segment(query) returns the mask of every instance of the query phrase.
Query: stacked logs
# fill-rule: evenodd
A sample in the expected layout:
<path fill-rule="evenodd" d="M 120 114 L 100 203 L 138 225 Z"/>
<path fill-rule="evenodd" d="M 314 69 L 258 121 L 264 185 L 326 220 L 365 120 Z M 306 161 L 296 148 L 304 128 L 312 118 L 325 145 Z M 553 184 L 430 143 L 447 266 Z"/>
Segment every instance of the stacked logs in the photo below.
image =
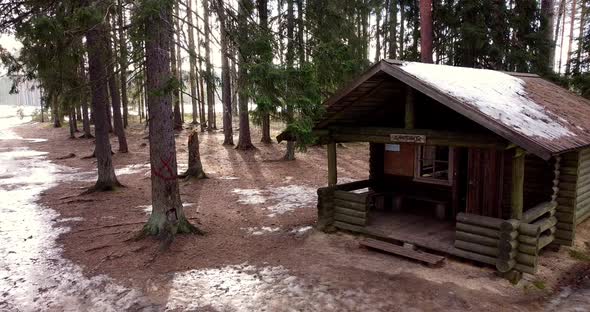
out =
<path fill-rule="evenodd" d="M 334 218 L 336 227 L 347 229 L 351 228 L 350 225 L 364 227 L 367 223 L 367 194 L 358 194 L 340 190 L 336 190 L 334 193 Z"/>
<path fill-rule="evenodd" d="M 537 270 L 538 256 L 541 249 L 553 242 L 555 238 L 556 226 L 558 221 L 555 215 L 557 204 L 556 202 L 544 202 L 526 211 L 523 215 L 522 222 L 518 228 L 519 235 L 517 240 L 519 241 L 516 269 L 526 273 L 534 274 Z"/>
<path fill-rule="evenodd" d="M 511 219 L 509 220 L 504 220 L 500 225 L 500 232 L 498 250 L 498 256 L 496 260 L 496 267 L 500 272 L 505 273 L 511 271 L 516 265 L 516 259 L 518 252 L 519 243 L 518 239 L 518 229 L 521 221 Z"/>
<path fill-rule="evenodd" d="M 363 180 L 349 183 L 326 187 L 318 189 L 318 229 L 324 231 L 328 231 L 332 230 L 334 226 L 341 229 L 357 232 L 362 232 L 367 222 L 367 193 L 359 194 L 350 191 L 371 187 L 372 183 L 370 180 Z"/>
<path fill-rule="evenodd" d="M 499 243 L 501 231 L 500 229 L 501 225 L 504 220 L 488 217 L 471 214 L 459 213 L 456 218 L 457 222 L 456 227 L 454 254 L 461 257 L 495 266 L 499 253 Z"/>

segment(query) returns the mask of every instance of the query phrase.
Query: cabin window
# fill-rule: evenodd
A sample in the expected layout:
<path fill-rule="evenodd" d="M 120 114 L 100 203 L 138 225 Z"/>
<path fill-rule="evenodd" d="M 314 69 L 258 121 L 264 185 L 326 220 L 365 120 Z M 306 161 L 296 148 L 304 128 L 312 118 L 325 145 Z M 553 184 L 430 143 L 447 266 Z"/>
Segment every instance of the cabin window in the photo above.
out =
<path fill-rule="evenodd" d="M 401 151 L 401 147 L 400 144 L 385 144 L 385 151 L 390 152 L 399 152 Z"/>
<path fill-rule="evenodd" d="M 417 146 L 415 175 L 415 179 L 422 182 L 450 185 L 452 184 L 452 148 L 448 146 L 427 145 Z"/>

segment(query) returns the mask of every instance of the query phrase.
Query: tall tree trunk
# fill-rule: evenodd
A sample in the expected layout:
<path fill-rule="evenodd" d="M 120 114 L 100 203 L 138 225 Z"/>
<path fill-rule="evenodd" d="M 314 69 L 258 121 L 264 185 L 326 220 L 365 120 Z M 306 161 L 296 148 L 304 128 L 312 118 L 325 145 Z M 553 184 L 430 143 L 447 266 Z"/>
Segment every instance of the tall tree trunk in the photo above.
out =
<path fill-rule="evenodd" d="M 293 0 L 287 0 L 287 41 L 287 49 L 286 56 L 287 66 L 289 69 L 293 69 L 294 57 L 294 23 Z M 283 156 L 284 160 L 295 160 L 295 142 L 291 140 L 287 141 L 287 146 L 286 153 L 284 157 Z M 293 123 L 294 119 L 294 114 L 292 105 L 287 102 L 285 111 L 286 117 L 286 122 L 288 127 Z"/>
<path fill-rule="evenodd" d="M 118 138 L 119 148 L 119 153 L 128 153 L 128 148 L 127 141 L 121 113 L 121 98 L 119 88 L 117 81 L 117 76 L 114 69 L 114 65 L 116 61 L 114 54 L 112 50 L 113 45 L 111 45 L 109 40 L 107 47 L 109 62 L 107 66 L 108 82 L 113 110 L 113 118 L 115 134 L 116 134 Z"/>
<path fill-rule="evenodd" d="M 198 109 L 197 81 L 196 68 L 196 58 L 193 23 L 192 0 L 187 0 L 187 15 L 188 27 L 189 61 L 189 78 L 191 99 L 192 109 L 192 123 L 197 125 Z"/>
<path fill-rule="evenodd" d="M 381 48 L 382 50 L 381 43 L 381 17 L 382 19 L 381 13 L 382 15 L 381 9 L 381 5 L 377 7 L 375 12 L 376 18 L 376 22 L 375 26 L 376 28 L 375 39 L 376 43 L 375 52 L 374 62 L 379 62 L 381 59 Z"/>
<path fill-rule="evenodd" d="M 176 35 L 176 39 L 174 35 L 171 37 L 172 41 L 170 47 L 171 59 L 171 64 L 172 76 L 176 82 L 179 87 L 180 84 L 180 78 L 178 70 L 177 63 L 181 60 L 177 60 L 176 45 L 180 38 Z M 174 130 L 182 130 L 182 120 L 180 106 L 180 87 L 174 89 L 173 95 L 174 105 L 173 103 L 174 111 L 173 109 L 174 117 Z M 173 25 L 172 27 L 173 30 L 175 29 Z M 173 34 L 177 32 L 173 31 Z"/>
<path fill-rule="evenodd" d="M 433 28 L 432 13 L 432 0 L 420 0 L 420 44 L 421 61 L 424 63 L 433 63 L 433 33 L 432 26 Z"/>
<path fill-rule="evenodd" d="M 233 138 L 232 115 L 232 105 L 231 101 L 232 97 L 231 90 L 231 80 L 228 55 L 230 52 L 226 20 L 223 0 L 217 0 L 217 4 L 216 7 L 218 15 L 220 28 L 221 46 L 222 81 L 223 123 L 224 140 L 223 145 L 234 145 Z"/>
<path fill-rule="evenodd" d="M 205 92 L 203 64 L 203 58 L 201 54 L 201 48 L 204 43 L 201 40 L 201 30 L 199 26 L 200 19 L 196 10 L 195 9 L 196 18 L 195 27 L 197 31 L 197 55 L 198 65 L 197 74 L 196 78 L 198 83 L 199 99 L 199 111 L 200 129 L 203 133 L 208 127 L 207 122 L 206 107 L 205 98 L 206 100 Z"/>
<path fill-rule="evenodd" d="M 238 78 L 238 88 L 237 86 L 239 101 L 239 134 L 238 143 L 236 149 L 245 150 L 254 148 L 251 139 L 249 120 L 248 102 L 249 100 L 247 90 L 247 75 L 245 55 L 246 51 L 242 51 L 242 53 L 237 53 L 236 58 L 237 56 L 239 61 Z M 239 3 L 238 15 L 237 19 L 238 25 L 238 32 L 243 34 L 248 32 L 248 18 L 252 12 L 250 12 L 251 4 L 250 0 L 241 0 Z"/>
<path fill-rule="evenodd" d="M 91 132 L 89 116 L 88 115 L 88 100 L 87 91 L 86 87 L 84 87 L 83 91 L 82 100 L 82 118 L 83 126 L 84 138 L 94 138 Z M 80 60 L 79 70 L 80 72 L 80 80 L 84 86 L 88 85 L 87 84 L 88 82 L 85 67 L 85 62 L 83 56 Z"/>
<path fill-rule="evenodd" d="M 583 49 L 583 42 L 584 30 L 586 21 L 587 7 L 587 2 L 582 1 L 580 4 L 581 8 L 580 25 L 578 37 L 579 38 L 578 43 L 576 55 L 576 60 L 575 64 L 574 73 L 579 73 L 580 71 L 580 65 Z"/>
<path fill-rule="evenodd" d="M 108 94 L 107 83 L 104 77 L 108 77 L 107 70 L 109 59 L 107 50 L 109 46 L 108 31 L 104 22 L 90 28 L 87 32 L 86 36 L 88 51 L 89 75 L 92 98 L 91 100 L 93 109 L 95 129 L 95 155 L 97 160 L 98 178 L 93 190 L 100 191 L 112 190 L 116 187 L 121 186 L 117 179 L 112 162 L 111 147 L 109 139 L 108 114 L 107 116 L 108 100 Z M 99 10 L 101 15 L 104 15 L 105 10 Z"/>
<path fill-rule="evenodd" d="M 75 128 L 75 132 L 80 132 L 78 128 L 77 122 L 82 119 L 81 106 L 82 105 L 76 105 L 75 108 L 75 115 L 76 123 L 74 124 Z"/>
<path fill-rule="evenodd" d="M 268 0 L 257 0 L 257 6 L 260 24 L 260 27 L 265 34 L 268 34 L 269 30 L 268 25 Z M 262 118 L 261 127 L 262 135 L 261 142 L 267 144 L 271 144 L 272 142 L 270 135 L 270 113 L 266 110 L 262 112 L 261 120 Z M 264 54 L 261 61 L 266 65 L 270 65 L 272 61 L 272 53 L 269 52 Z M 271 43 L 266 43 L 269 45 Z"/>
<path fill-rule="evenodd" d="M 61 123 L 61 117 L 59 111 L 59 103 L 58 98 L 60 98 L 56 95 L 51 96 L 51 109 L 53 121 L 53 127 L 55 128 L 59 128 L 62 126 Z"/>
<path fill-rule="evenodd" d="M 303 0 L 296 0 L 298 16 L 297 19 L 297 36 L 299 61 L 299 67 L 303 67 L 305 62 L 306 52 L 304 38 L 304 12 L 303 8 L 304 2 Z M 368 40 L 367 43 L 368 45 Z"/>
<path fill-rule="evenodd" d="M 182 91 L 184 84 L 182 69 L 182 64 L 183 62 L 181 54 L 182 44 L 182 36 L 183 30 L 180 23 L 180 13 L 179 4 L 180 0 L 175 0 L 175 15 L 174 19 L 176 23 L 176 46 L 177 44 L 176 51 L 177 69 L 179 86 L 178 93 L 179 102 L 180 110 L 180 120 L 181 128 L 184 123 L 184 113 L 185 115 L 184 106 L 184 95 Z"/>
<path fill-rule="evenodd" d="M 203 0 L 203 10 L 204 30 L 204 34 L 205 58 L 206 76 L 207 92 L 207 114 L 208 112 L 207 129 L 208 131 L 212 131 L 216 129 L 215 124 L 216 124 L 215 119 L 216 118 L 214 110 L 215 102 L 215 90 L 211 60 L 210 51 L 210 32 L 209 13 L 210 15 L 209 4 L 210 6 L 209 0 Z"/>
<path fill-rule="evenodd" d="M 570 22 L 570 30 L 568 46 L 566 58 L 566 75 L 570 74 L 571 63 L 570 65 L 571 58 L 572 48 L 574 36 L 574 27 L 577 10 L 577 0 L 573 0 L 572 3 L 572 8 Z"/>
<path fill-rule="evenodd" d="M 76 133 L 75 125 L 76 121 L 74 108 L 73 107 L 69 109 L 69 121 L 68 119 L 70 136 L 71 139 L 75 139 L 75 131 Z"/>
<path fill-rule="evenodd" d="M 146 37 L 146 48 L 147 88 L 153 91 L 148 94 L 148 104 L 150 113 L 149 124 L 149 131 L 152 196 L 152 213 L 144 229 L 145 234 L 156 235 L 163 239 L 170 240 L 178 233 L 190 233 L 198 231 L 195 227 L 190 224 L 185 216 L 180 196 L 177 172 L 177 164 L 174 133 L 174 124 L 172 106 L 173 97 L 171 93 L 166 91 L 170 80 L 174 78 L 171 73 L 171 62 L 173 39 L 172 0 L 168 0 L 160 2 L 157 12 L 156 10 L 143 10 L 152 13 L 146 17 L 145 23 Z M 141 4 L 151 3 L 146 1 Z M 161 92 L 152 92 L 157 90 Z"/>
<path fill-rule="evenodd" d="M 542 0 L 541 5 L 541 31 L 545 40 L 546 52 L 544 53 L 547 57 L 544 67 L 547 72 L 551 72 L 553 68 L 554 61 L 555 55 L 555 47 L 553 37 L 553 32 L 555 19 L 555 15 L 554 0 Z"/>
<path fill-rule="evenodd" d="M 403 59 L 405 54 L 404 48 L 405 36 L 405 0 L 400 0 L 400 22 L 399 43 L 399 55 L 400 59 Z M 394 2 L 394 0 L 390 1 Z"/>
<path fill-rule="evenodd" d="M 564 2 L 564 7 L 562 12 L 562 16 L 561 35 L 560 51 L 559 56 L 559 63 L 558 72 L 560 73 L 562 72 L 562 68 L 563 50 L 564 46 L 565 28 L 565 18 L 566 14 L 565 5 L 565 0 L 563 0 Z"/>
<path fill-rule="evenodd" d="M 127 47 L 125 29 L 126 18 L 125 17 L 125 11 L 123 5 L 123 0 L 118 0 L 118 21 L 119 43 L 119 64 L 121 69 L 120 76 L 123 112 L 123 125 L 126 129 L 128 125 L 128 106 L 127 81 L 127 56 L 128 58 Z"/>

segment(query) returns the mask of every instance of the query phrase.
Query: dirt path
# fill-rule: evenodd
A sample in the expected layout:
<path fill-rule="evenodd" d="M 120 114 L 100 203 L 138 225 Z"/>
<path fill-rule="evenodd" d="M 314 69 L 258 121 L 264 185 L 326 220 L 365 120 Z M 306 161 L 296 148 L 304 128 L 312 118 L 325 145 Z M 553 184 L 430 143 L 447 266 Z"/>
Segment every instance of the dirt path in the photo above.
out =
<path fill-rule="evenodd" d="M 451 259 L 441 268 L 433 269 L 409 261 L 359 248 L 356 236 L 340 233 L 329 235 L 313 230 L 316 214 L 316 189 L 327 181 L 325 148 L 313 147 L 292 162 L 276 161 L 282 157 L 284 146 L 275 144 L 268 146 L 257 144 L 257 151 L 243 152 L 221 146 L 222 134 L 203 134 L 201 148 L 205 169 L 211 178 L 206 180 L 181 182 L 181 193 L 189 219 L 206 232 L 205 236 L 179 236 L 167 252 L 161 252 L 157 241 L 149 239 L 137 242 L 130 240 L 148 218 L 150 199 L 150 187 L 147 139 L 142 127 L 137 125 L 130 127 L 128 137 L 131 153 L 113 155 L 120 181 L 127 187 L 111 193 L 77 196 L 94 182 L 95 162 L 80 157 L 93 153 L 92 140 L 68 140 L 67 129 L 53 129 L 45 125 L 37 124 L 17 129 L 18 135 L 49 140 L 35 143 L 35 150 L 46 152 L 51 162 L 72 169 L 65 179 L 40 195 L 40 203 L 58 212 L 61 223 L 71 229 L 57 238 L 66 259 L 81 267 L 86 276 L 107 275 L 115 281 L 147 298 L 151 307 L 161 310 L 238 311 L 402 311 L 415 310 L 466 311 L 500 311 L 554 309 L 557 305 L 548 305 L 561 280 L 577 272 L 566 270 L 578 262 L 563 249 L 548 256 L 538 277 L 528 277 L 516 287 L 496 276 L 494 270 Z M 351 144 L 339 149 L 339 178 L 345 180 L 366 178 L 368 171 L 368 147 L 361 144 Z M 176 139 L 180 164 L 186 163 L 186 132 Z M 77 157 L 61 160 L 55 159 L 73 152 Z"/>

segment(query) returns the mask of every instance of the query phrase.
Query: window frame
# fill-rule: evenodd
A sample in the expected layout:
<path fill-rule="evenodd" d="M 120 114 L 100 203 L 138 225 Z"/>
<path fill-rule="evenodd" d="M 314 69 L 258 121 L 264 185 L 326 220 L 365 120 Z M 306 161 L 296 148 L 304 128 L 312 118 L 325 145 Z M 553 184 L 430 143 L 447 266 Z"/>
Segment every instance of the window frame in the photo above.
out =
<path fill-rule="evenodd" d="M 414 176 L 413 181 L 448 186 L 453 186 L 454 168 L 454 148 L 450 146 L 442 145 L 430 145 L 422 144 L 416 146 L 416 153 L 414 169 Z M 439 146 L 444 147 L 448 147 L 449 151 L 448 152 L 448 179 L 440 179 L 432 177 L 425 177 L 421 176 L 420 171 L 421 173 L 422 153 L 424 146 L 433 146 L 437 147 Z M 433 162 L 434 164 L 438 161 L 433 158 Z"/>

